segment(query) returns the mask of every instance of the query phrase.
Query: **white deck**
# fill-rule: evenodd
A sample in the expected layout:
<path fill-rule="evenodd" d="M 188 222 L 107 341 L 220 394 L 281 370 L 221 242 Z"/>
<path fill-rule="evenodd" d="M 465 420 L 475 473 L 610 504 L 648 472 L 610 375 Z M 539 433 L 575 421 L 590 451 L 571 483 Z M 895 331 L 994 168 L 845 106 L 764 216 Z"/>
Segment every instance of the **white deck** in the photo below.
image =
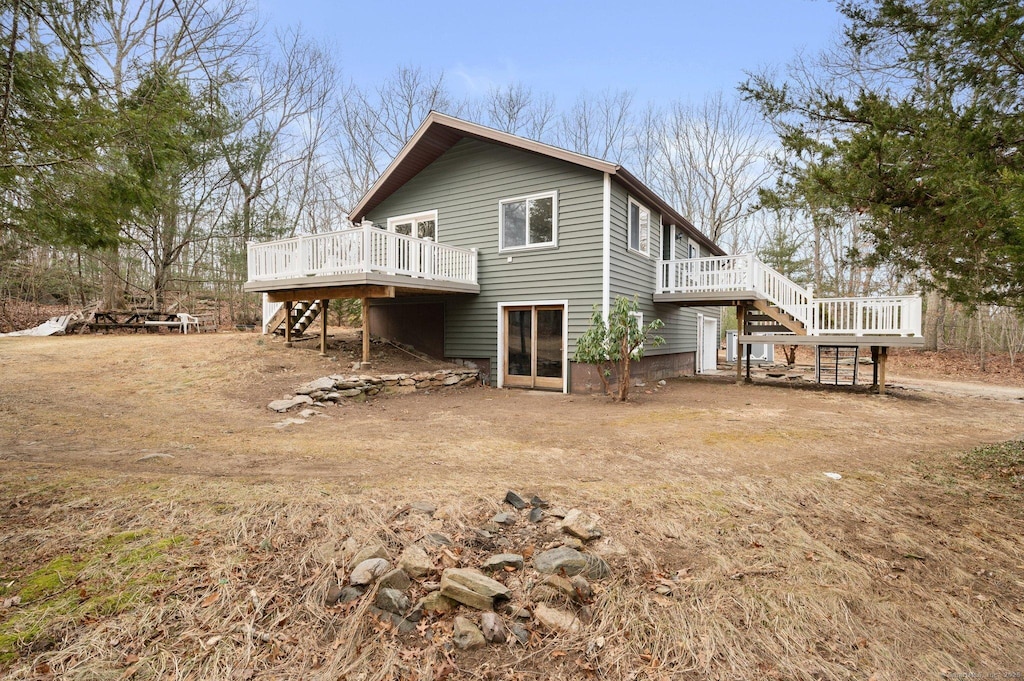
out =
<path fill-rule="evenodd" d="M 815 298 L 810 290 L 800 286 L 752 255 L 739 255 L 664 261 L 659 262 L 659 287 L 653 298 L 657 302 L 666 302 L 717 305 L 729 305 L 752 300 L 765 300 L 801 322 L 810 337 L 869 337 L 873 340 L 879 337 L 899 337 L 920 339 L 922 335 L 922 302 L 920 296 L 895 296 L 828 298 Z M 916 339 L 902 344 L 917 344 Z"/>
<path fill-rule="evenodd" d="M 451 283 L 453 292 L 477 291 L 477 254 L 475 249 L 464 249 L 387 231 L 367 225 L 351 229 L 266 242 L 248 244 L 248 279 L 246 290 L 264 291 L 291 287 L 302 288 L 340 282 L 360 283 L 361 275 L 381 275 L 391 279 L 391 283 L 408 281 L 410 288 L 446 290 L 445 282 Z"/>

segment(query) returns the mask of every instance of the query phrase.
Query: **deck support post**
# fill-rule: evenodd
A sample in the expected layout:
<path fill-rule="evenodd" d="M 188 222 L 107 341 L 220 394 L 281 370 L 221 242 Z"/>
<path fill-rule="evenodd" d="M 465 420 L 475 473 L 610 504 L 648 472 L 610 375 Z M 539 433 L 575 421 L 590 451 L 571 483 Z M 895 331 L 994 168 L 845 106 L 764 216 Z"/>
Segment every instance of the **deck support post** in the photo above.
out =
<path fill-rule="evenodd" d="M 873 370 L 872 375 L 872 388 L 876 388 L 878 384 L 879 373 L 878 369 L 879 353 L 878 346 L 871 346 L 871 357 Z"/>
<path fill-rule="evenodd" d="M 327 332 L 328 320 L 329 300 L 321 300 L 321 312 L 320 310 L 321 320 L 320 349 L 320 357 L 327 357 L 326 349 L 327 343 Z"/>
<path fill-rule="evenodd" d="M 887 349 L 888 350 L 887 346 L 880 346 L 878 350 L 878 359 L 879 361 L 877 366 L 878 376 L 878 395 L 886 395 L 886 387 L 885 383 L 886 379 Z"/>
<path fill-rule="evenodd" d="M 740 343 L 739 339 L 743 332 L 745 324 L 745 313 L 746 309 L 744 305 L 737 305 L 737 337 L 736 360 L 736 383 L 740 385 L 743 381 L 742 365 L 743 359 L 743 344 Z"/>
<path fill-rule="evenodd" d="M 368 298 L 363 297 L 361 303 L 362 329 L 362 368 L 367 370 L 370 366 L 370 329 L 369 306 Z"/>
<path fill-rule="evenodd" d="M 292 348 L 292 327 L 293 323 L 292 316 L 292 301 L 285 301 L 284 305 L 285 307 L 285 347 Z"/>
<path fill-rule="evenodd" d="M 752 382 L 751 375 L 751 367 L 752 345 L 748 343 L 745 347 L 746 361 L 746 369 L 744 382 L 748 384 Z"/>

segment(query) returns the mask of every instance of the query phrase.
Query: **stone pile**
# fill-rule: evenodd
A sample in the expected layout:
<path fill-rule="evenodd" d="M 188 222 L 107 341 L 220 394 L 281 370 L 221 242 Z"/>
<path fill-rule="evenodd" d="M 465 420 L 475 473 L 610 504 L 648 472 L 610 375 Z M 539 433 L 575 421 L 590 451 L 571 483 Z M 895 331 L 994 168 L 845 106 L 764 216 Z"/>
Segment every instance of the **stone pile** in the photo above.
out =
<path fill-rule="evenodd" d="M 475 385 L 479 378 L 478 371 L 471 369 L 448 369 L 430 372 L 406 373 L 375 375 L 332 375 L 316 379 L 299 387 L 292 396 L 270 402 L 268 408 L 281 414 L 303 405 L 322 406 L 326 403 L 336 403 L 348 398 L 368 397 L 383 393 L 403 393 Z"/>
<path fill-rule="evenodd" d="M 423 501 L 396 512 L 387 545 L 377 540 L 359 542 L 353 537 L 320 546 L 315 555 L 338 578 L 326 591 L 325 606 L 345 610 L 365 601 L 369 611 L 380 620 L 389 621 L 401 633 L 412 633 L 425 621 L 434 635 L 450 636 L 451 644 L 463 650 L 504 643 L 529 645 L 532 636 L 582 632 L 592 618 L 591 605 L 613 572 L 605 557 L 623 556 L 622 546 L 602 534 L 599 517 L 578 509 L 557 510 L 536 495 L 528 502 L 511 490 L 505 497 L 506 510 L 467 527 Z"/>

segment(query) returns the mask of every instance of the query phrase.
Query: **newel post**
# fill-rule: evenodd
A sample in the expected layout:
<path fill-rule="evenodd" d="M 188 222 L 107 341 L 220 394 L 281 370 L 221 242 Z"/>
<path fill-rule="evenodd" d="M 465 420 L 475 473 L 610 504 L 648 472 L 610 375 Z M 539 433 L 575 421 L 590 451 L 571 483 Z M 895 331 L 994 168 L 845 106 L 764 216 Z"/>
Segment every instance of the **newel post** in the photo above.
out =
<path fill-rule="evenodd" d="M 372 225 L 364 220 L 361 225 L 363 242 L 363 259 L 363 272 L 371 272 L 370 268 L 371 256 L 370 257 L 372 235 L 371 234 Z"/>
<path fill-rule="evenodd" d="M 749 291 L 757 291 L 759 286 L 759 281 L 760 277 L 757 268 L 758 261 L 754 253 L 747 254 L 748 264 L 748 274 L 749 280 L 747 283 Z"/>
<path fill-rule="evenodd" d="M 806 288 L 808 309 L 807 315 L 808 325 L 807 331 L 808 335 L 817 335 L 816 332 L 818 326 L 817 321 L 818 310 L 814 300 L 814 291 L 813 284 L 808 284 Z"/>

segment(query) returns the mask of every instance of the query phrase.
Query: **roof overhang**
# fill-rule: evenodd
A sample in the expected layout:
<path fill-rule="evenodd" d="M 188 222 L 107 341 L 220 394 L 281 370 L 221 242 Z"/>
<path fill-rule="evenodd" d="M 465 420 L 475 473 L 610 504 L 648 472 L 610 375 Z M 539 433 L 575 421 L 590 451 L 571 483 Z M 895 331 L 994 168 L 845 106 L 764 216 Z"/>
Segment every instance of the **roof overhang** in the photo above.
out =
<path fill-rule="evenodd" d="M 464 138 L 471 138 L 553 158 L 611 175 L 630 192 L 663 214 L 663 223 L 676 224 L 715 255 L 726 255 L 723 250 L 641 181 L 620 165 L 532 140 L 433 111 L 432 111 L 377 180 L 349 213 L 349 219 L 356 224 L 389 196 Z"/>

